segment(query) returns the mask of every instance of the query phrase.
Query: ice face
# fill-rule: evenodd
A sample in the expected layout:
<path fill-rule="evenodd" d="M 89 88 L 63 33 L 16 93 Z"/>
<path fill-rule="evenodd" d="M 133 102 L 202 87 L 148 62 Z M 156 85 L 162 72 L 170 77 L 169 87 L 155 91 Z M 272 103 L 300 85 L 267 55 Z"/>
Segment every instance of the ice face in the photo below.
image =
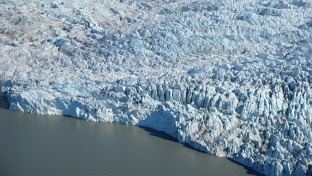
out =
<path fill-rule="evenodd" d="M 45 114 L 60 114 L 93 121 L 114 122 L 145 126 L 166 132 L 180 141 L 200 150 L 219 156 L 226 156 L 267 175 L 312 175 L 312 129 L 312 69 L 311 65 L 312 43 L 312 3 L 308 1 L 246 1 L 138 1 L 125 0 L 121 1 L 40 1 L 31 0 L 26 3 L 15 0 L 5 0 L 0 5 L 0 78 L 1 96 L 6 96 L 9 102 L 10 109 Z"/>

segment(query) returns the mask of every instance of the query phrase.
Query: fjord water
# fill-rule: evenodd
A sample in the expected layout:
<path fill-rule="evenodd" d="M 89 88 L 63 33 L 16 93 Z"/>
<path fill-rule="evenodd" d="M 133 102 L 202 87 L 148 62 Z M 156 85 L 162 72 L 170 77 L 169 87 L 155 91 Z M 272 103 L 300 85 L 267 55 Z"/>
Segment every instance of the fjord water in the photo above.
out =
<path fill-rule="evenodd" d="M 256 175 L 256 173 L 230 161 L 225 158 L 220 158 L 196 151 L 174 141 L 174 139 L 159 132 L 138 127 L 119 124 L 114 124 L 91 122 L 59 116 L 50 116 L 16 112 L 0 109 L 0 175 L 7 176 L 23 175 L 24 176 L 49 175 L 53 176 L 58 175 L 73 175 L 77 176 L 82 175 L 109 175 L 128 176 L 132 175 L 141 176 L 192 175 L 196 176 L 207 175 L 237 176 L 250 175 Z"/>

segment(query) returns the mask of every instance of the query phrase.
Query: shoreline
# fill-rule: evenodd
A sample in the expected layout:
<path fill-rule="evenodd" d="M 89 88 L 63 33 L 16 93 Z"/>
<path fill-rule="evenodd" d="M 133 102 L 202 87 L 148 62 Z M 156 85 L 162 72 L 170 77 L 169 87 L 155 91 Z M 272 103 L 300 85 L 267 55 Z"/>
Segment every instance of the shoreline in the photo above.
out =
<path fill-rule="evenodd" d="M 212 157 L 225 158 L 231 162 L 238 165 L 243 167 L 248 175 L 262 176 L 264 175 L 254 169 L 236 161 L 231 158 L 227 157 L 220 157 L 210 154 L 206 152 L 201 151 L 187 144 L 180 143 L 177 139 L 162 131 L 143 126 L 133 125 L 119 123 L 101 122 L 94 122 L 97 123 L 101 123 L 114 124 L 130 126 L 138 127 L 138 128 L 142 129 L 151 136 L 159 138 L 163 140 L 167 140 L 176 143 L 184 145 L 182 146 L 184 147 L 194 151 L 202 153 L 207 155 L 207 157 L 214 156 Z M 3 109 L 5 108 L 0 107 L 0 109 L 2 109 L 13 112 L 24 113 L 28 113 L 32 115 L 52 116 L 54 115 L 44 114 L 39 114 L 28 112 L 24 112 L 16 111 L 8 109 Z M 76 120 L 80 120 L 88 122 L 86 120 L 69 116 L 65 116 L 59 115 L 65 118 L 70 118 Z"/>

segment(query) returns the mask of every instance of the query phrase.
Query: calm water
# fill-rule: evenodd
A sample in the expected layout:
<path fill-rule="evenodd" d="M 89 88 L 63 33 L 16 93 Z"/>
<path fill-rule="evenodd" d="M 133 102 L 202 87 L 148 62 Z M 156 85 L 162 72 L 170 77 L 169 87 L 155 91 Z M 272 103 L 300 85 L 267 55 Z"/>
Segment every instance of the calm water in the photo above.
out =
<path fill-rule="evenodd" d="M 43 176 L 82 175 L 103 176 L 107 175 L 126 176 L 173 176 L 177 175 L 182 176 L 209 176 L 221 175 L 224 176 L 241 176 L 255 173 L 224 158 L 219 158 L 187 148 L 162 133 L 137 127 L 118 124 L 113 124 L 89 122 L 60 116 L 46 116 L 14 112 L 2 109 L 0 109 L 0 176 Z"/>

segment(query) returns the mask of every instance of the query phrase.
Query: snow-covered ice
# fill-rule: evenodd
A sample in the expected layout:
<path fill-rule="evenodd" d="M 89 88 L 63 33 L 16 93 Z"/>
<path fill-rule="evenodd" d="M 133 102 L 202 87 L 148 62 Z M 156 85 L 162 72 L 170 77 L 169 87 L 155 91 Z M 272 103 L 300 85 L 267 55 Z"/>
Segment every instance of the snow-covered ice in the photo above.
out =
<path fill-rule="evenodd" d="M 197 149 L 219 156 L 225 156 L 267 175 L 312 175 L 312 2 L 308 0 L 267 0 L 226 0 L 222 1 L 212 0 L 185 1 L 171 0 L 97 0 L 35 1 L 1 0 L 0 8 L 0 96 L 6 96 L 9 102 L 9 107 L 13 110 L 46 114 L 60 114 L 93 121 L 113 122 L 144 126 L 163 131 L 178 139 L 182 143 L 188 144 Z"/>

